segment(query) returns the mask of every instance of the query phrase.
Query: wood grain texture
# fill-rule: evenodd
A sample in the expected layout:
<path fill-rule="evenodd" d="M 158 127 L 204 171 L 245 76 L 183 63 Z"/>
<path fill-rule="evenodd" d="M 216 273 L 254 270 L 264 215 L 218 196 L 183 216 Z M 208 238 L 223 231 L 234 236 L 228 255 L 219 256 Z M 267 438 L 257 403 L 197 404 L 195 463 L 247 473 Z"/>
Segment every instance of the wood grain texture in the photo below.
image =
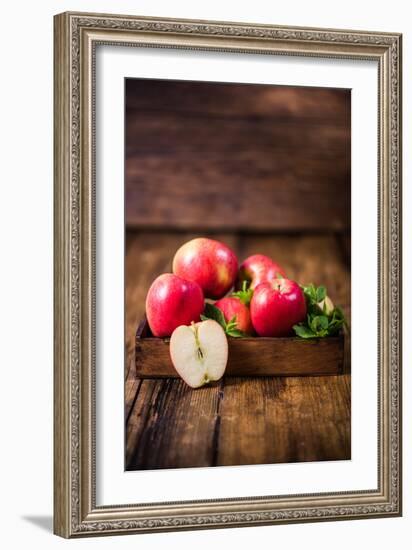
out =
<path fill-rule="evenodd" d="M 336 90 L 328 88 L 298 87 L 247 84 L 239 85 L 221 83 L 144 79 L 130 79 L 126 80 L 127 108 L 147 112 L 177 112 L 188 115 L 192 114 L 230 118 L 244 118 L 246 113 L 249 117 L 258 118 L 273 117 L 276 121 L 313 122 L 321 121 L 331 125 L 343 126 L 347 125 L 348 109 L 347 97 L 351 94 L 349 90 Z"/>
<path fill-rule="evenodd" d="M 152 280 L 162 272 L 168 270 L 175 250 L 184 242 L 198 233 L 170 232 L 128 233 L 126 251 L 126 332 L 131 367 L 126 372 L 125 400 L 126 442 L 126 470 L 148 469 L 349 459 L 351 446 L 350 425 L 351 398 L 349 362 L 346 357 L 346 374 L 335 376 L 247 377 L 226 377 L 217 384 L 196 390 L 189 389 L 180 379 L 168 377 L 163 379 L 140 379 L 136 377 L 134 350 L 136 327 L 143 314 L 145 295 Z M 231 233 L 220 233 L 216 236 L 233 248 L 241 260 L 257 251 L 271 256 L 283 266 L 290 277 L 306 283 L 325 284 L 334 302 L 342 306 L 350 321 L 350 240 L 334 234 L 276 235 L 251 235 Z M 162 340 L 157 340 L 156 345 L 163 346 Z"/>
<path fill-rule="evenodd" d="M 127 427 L 127 450 L 126 469 L 148 469 L 186 467 L 203 467 L 210 466 L 214 459 L 216 421 L 217 421 L 220 392 L 219 385 L 204 387 L 195 392 L 182 381 L 168 378 L 164 380 L 142 380 Z"/>
<path fill-rule="evenodd" d="M 220 382 L 194 390 L 185 385 L 181 379 L 142 380 L 131 410 L 127 427 L 126 470 L 274 463 L 349 459 L 351 455 L 350 432 L 350 374 L 336 376 L 306 377 L 223 378 Z"/>
<path fill-rule="evenodd" d="M 350 457 L 350 429 L 349 376 L 289 378 L 272 377 L 261 379 L 230 378 L 225 380 L 223 385 L 224 397 L 221 401 L 220 410 L 221 419 L 217 444 L 217 465 L 258 464 L 272 463 L 346 459 Z"/>
<path fill-rule="evenodd" d="M 228 338 L 229 354 L 225 376 L 308 376 L 334 374 L 341 373 L 343 369 L 344 353 L 344 335 L 315 340 L 305 340 L 293 337 L 277 338 L 250 337 L 246 338 Z M 145 318 L 140 324 L 136 334 L 136 376 L 153 378 L 160 377 L 179 377 L 171 361 L 169 347 L 170 339 L 154 338 L 151 334 Z"/>
<path fill-rule="evenodd" d="M 185 229 L 262 231 L 346 229 L 350 227 L 350 91 L 234 84 L 138 80 L 128 79 L 126 85 L 126 219 L 129 227 L 160 228 L 170 227 Z"/>

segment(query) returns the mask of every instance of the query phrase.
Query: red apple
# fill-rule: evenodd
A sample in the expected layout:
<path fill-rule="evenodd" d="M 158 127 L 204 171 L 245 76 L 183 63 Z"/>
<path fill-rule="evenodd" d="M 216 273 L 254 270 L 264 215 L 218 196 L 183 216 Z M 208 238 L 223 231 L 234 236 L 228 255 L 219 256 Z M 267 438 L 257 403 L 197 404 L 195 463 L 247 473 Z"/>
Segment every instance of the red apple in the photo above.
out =
<path fill-rule="evenodd" d="M 254 329 L 259 336 L 277 337 L 286 336 L 292 333 L 292 326 L 304 320 L 306 316 L 306 303 L 304 294 L 299 285 L 295 282 L 291 280 L 283 278 L 259 284 L 254 291 L 250 306 L 251 318 Z"/>
<path fill-rule="evenodd" d="M 226 297 L 218 301 L 214 305 L 221 310 L 227 323 L 230 321 L 236 316 L 236 329 L 248 334 L 253 334 L 253 327 L 251 321 L 249 308 L 237 297 L 233 296 L 229 297 Z"/>
<path fill-rule="evenodd" d="M 204 292 L 205 297 L 216 299 L 223 297 L 232 287 L 236 277 L 238 265 L 237 259 L 235 253 L 226 245 L 218 241 L 207 238 L 196 238 L 187 242 L 180 247 L 176 253 L 173 260 L 173 272 L 184 279 L 198 283 Z"/>
<path fill-rule="evenodd" d="M 241 289 L 244 281 L 250 282 L 250 288 L 253 289 L 263 282 L 268 282 L 276 279 L 280 276 L 285 278 L 285 272 L 281 266 L 280 266 L 267 256 L 260 254 L 254 254 L 256 255 L 249 256 L 240 266 L 236 284 L 236 288 Z"/>
<path fill-rule="evenodd" d="M 149 326 L 153 335 L 157 337 L 168 337 L 179 325 L 189 325 L 192 321 L 197 322 L 200 320 L 200 316 L 204 308 L 204 298 L 202 290 L 197 283 L 189 281 L 170 273 L 159 275 L 152 284 L 148 292 L 146 300 L 146 313 Z"/>

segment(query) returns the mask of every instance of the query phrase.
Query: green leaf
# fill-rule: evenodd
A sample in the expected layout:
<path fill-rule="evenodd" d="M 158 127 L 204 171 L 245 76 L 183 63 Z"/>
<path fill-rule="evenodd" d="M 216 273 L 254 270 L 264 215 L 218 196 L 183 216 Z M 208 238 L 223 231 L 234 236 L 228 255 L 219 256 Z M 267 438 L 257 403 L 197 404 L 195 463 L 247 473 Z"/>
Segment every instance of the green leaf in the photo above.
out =
<path fill-rule="evenodd" d="M 326 296 L 326 288 L 323 286 L 319 286 L 316 291 L 316 300 L 318 303 L 324 300 Z"/>
<path fill-rule="evenodd" d="M 206 303 L 203 315 L 201 315 L 201 319 L 204 320 L 212 319 L 219 323 L 226 332 L 226 322 L 222 311 L 214 305 L 209 303 Z"/>
<path fill-rule="evenodd" d="M 232 330 L 236 330 L 237 328 L 237 322 L 236 315 L 234 315 L 230 320 L 230 321 L 226 323 L 226 329 L 225 329 L 227 333 Z"/>
<path fill-rule="evenodd" d="M 318 329 L 317 318 L 316 316 L 310 318 L 310 322 L 308 322 L 308 325 L 314 333 L 316 333 Z"/>
<path fill-rule="evenodd" d="M 333 312 L 333 316 L 334 314 L 336 320 L 341 322 L 342 324 L 343 327 L 344 325 L 347 329 L 348 328 L 348 324 L 346 320 L 343 312 L 341 308 L 337 306 L 334 310 Z"/>
<path fill-rule="evenodd" d="M 328 317 L 324 315 L 316 316 L 317 324 L 321 329 L 325 330 L 328 328 L 329 322 Z"/>
<path fill-rule="evenodd" d="M 201 316 L 201 320 L 207 320 L 211 319 L 217 321 L 222 327 L 227 335 L 238 338 L 248 336 L 242 331 L 237 328 L 236 315 L 231 318 L 229 322 L 226 322 L 222 311 L 213 304 L 206 303 L 204 312 Z"/>
<path fill-rule="evenodd" d="M 312 284 L 305 286 L 304 285 L 301 287 L 308 301 L 311 303 L 316 301 L 316 289 L 314 285 Z"/>
<path fill-rule="evenodd" d="M 316 336 L 310 328 L 302 324 L 297 324 L 299 325 L 294 325 L 293 328 L 297 336 L 307 339 L 316 337 Z"/>
<path fill-rule="evenodd" d="M 254 290 L 249 287 L 249 282 L 245 280 L 242 284 L 242 290 L 237 291 L 232 293 L 232 296 L 237 297 L 248 307 L 250 303 L 253 296 L 253 291 Z"/>
<path fill-rule="evenodd" d="M 308 285 L 300 285 L 305 296 L 307 308 L 307 318 L 305 322 L 295 325 L 294 329 L 297 335 L 303 338 L 318 338 L 335 335 L 340 331 L 342 327 L 347 325 L 343 312 L 339 307 L 335 307 L 327 316 L 325 304 L 323 306 L 323 312 L 319 305 L 327 296 L 327 289 L 323 286 L 316 287 L 313 283 Z"/>
<path fill-rule="evenodd" d="M 309 326 L 313 333 L 318 337 L 323 337 L 328 335 L 328 330 L 329 322 L 327 317 L 322 315 L 318 315 L 310 318 Z"/>
<path fill-rule="evenodd" d="M 242 337 L 246 337 L 247 336 L 244 332 L 237 329 L 233 329 L 228 331 L 227 330 L 227 335 L 228 335 L 232 337 L 238 338 Z"/>

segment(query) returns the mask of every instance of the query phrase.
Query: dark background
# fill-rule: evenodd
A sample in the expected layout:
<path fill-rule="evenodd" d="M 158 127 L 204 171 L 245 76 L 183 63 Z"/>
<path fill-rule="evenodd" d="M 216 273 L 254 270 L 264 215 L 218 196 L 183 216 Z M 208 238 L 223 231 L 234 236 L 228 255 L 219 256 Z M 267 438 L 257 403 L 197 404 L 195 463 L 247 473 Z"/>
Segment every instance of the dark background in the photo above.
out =
<path fill-rule="evenodd" d="M 253 253 L 267 254 L 284 267 L 288 276 L 301 283 L 324 284 L 335 303 L 341 306 L 350 320 L 350 116 L 350 90 L 128 79 L 126 83 L 125 129 L 126 135 L 126 220 L 125 295 L 126 381 L 125 408 L 126 430 L 126 469 L 145 469 L 350 459 L 350 381 L 348 352 L 345 375 L 334 376 L 245 379 L 224 377 L 217 385 L 191 390 L 179 379 L 138 379 L 135 370 L 135 333 L 144 313 L 145 298 L 151 283 L 159 274 L 170 271 L 174 252 L 186 241 L 197 236 L 212 236 L 233 248 L 241 261 Z"/>
<path fill-rule="evenodd" d="M 127 79 L 126 84 L 126 217 L 128 227 L 141 229 L 164 228 L 220 231 L 224 229 L 245 232 L 320 230 L 348 231 L 350 227 L 350 90 L 344 90 L 253 85 Z"/>

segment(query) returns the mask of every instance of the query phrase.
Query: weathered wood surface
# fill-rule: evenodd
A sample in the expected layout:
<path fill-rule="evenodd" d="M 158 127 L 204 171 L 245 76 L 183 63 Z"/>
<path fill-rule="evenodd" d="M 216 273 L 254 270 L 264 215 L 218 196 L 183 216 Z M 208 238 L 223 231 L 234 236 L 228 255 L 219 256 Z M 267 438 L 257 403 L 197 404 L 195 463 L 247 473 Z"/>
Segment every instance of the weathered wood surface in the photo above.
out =
<path fill-rule="evenodd" d="M 275 378 L 255 379 L 250 382 L 244 378 L 223 380 L 222 395 L 219 411 L 220 421 L 216 465 L 256 464 L 324 460 L 337 460 L 350 458 L 350 382 L 348 376 L 331 376 L 333 377 L 283 378 Z"/>
<path fill-rule="evenodd" d="M 344 230 L 350 228 L 350 90 L 340 90 L 274 86 L 139 80 L 128 79 L 126 83 L 126 219 L 129 228 L 178 228 L 188 230 L 238 230 L 259 232 L 277 230 Z"/>
<path fill-rule="evenodd" d="M 169 271 L 174 250 L 196 233 L 128 233 L 126 245 L 126 374 L 125 401 L 126 436 L 126 469 L 148 469 L 346 459 L 350 459 L 350 367 L 348 354 L 345 363 L 345 374 L 337 376 L 295 377 L 225 378 L 215 385 L 194 390 L 190 389 L 179 379 L 137 379 L 135 368 L 135 334 L 137 326 L 144 313 L 144 298 L 151 282 L 160 272 Z M 333 235 L 274 235 L 249 236 L 219 233 L 218 238 L 234 248 L 241 259 L 254 252 L 266 253 L 283 265 L 290 277 L 306 283 L 325 284 L 333 300 L 342 306 L 350 321 L 350 273 L 348 267 L 348 257 L 340 237 Z"/>
<path fill-rule="evenodd" d="M 250 377 L 269 376 L 312 376 L 342 373 L 344 358 L 344 338 L 343 334 L 339 336 L 315 340 L 305 340 L 296 337 L 276 338 L 255 337 L 235 338 L 228 338 L 229 354 L 225 376 L 246 376 Z M 136 376 L 150 378 L 165 377 L 179 377 L 171 361 L 169 347 L 169 339 L 154 338 L 151 333 L 146 318 L 139 325 L 136 335 Z"/>
<path fill-rule="evenodd" d="M 192 390 L 180 379 L 142 380 L 127 425 L 127 436 L 126 469 L 148 469 L 278 463 L 287 462 L 349 459 L 350 455 L 350 380 L 348 375 L 342 376 L 291 378 L 270 377 L 257 379 L 243 378 L 225 378 L 215 385 Z"/>

